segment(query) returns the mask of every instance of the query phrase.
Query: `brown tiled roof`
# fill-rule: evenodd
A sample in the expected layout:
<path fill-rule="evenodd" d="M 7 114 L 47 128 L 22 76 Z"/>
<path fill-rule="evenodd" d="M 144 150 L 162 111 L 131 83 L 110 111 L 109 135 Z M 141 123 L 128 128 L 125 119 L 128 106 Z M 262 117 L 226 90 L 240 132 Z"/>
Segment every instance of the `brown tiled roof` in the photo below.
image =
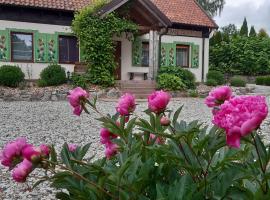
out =
<path fill-rule="evenodd" d="M 23 6 L 39 8 L 44 8 L 60 10 L 73 11 L 78 10 L 84 7 L 92 2 L 92 0 L 0 0 L 0 4 L 10 5 Z"/>
<path fill-rule="evenodd" d="M 212 20 L 200 6 L 197 2 L 196 0 L 150 0 L 172 21 L 172 22 L 177 23 L 190 25 L 194 25 L 210 27 L 215 28 L 217 27 L 216 23 Z"/>
<path fill-rule="evenodd" d="M 150 0 L 155 4 L 172 22 L 177 23 L 191 25 L 195 25 L 209 27 L 218 27 L 215 23 L 203 10 L 195 0 Z M 79 10 L 84 7 L 92 3 L 93 0 L 0 0 L 0 4 L 11 5 L 24 6 L 40 8 L 44 8 L 60 10 L 73 11 Z"/>

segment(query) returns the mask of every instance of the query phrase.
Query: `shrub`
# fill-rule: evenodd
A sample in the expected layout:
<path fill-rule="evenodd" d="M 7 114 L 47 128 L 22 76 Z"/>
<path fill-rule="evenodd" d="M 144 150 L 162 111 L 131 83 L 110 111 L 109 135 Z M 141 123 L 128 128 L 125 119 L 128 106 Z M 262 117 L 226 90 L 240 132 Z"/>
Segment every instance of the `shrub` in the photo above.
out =
<path fill-rule="evenodd" d="M 218 84 L 216 80 L 214 79 L 209 79 L 206 81 L 206 85 L 209 86 L 217 86 Z"/>
<path fill-rule="evenodd" d="M 193 98 L 198 97 L 199 97 L 199 94 L 197 90 L 189 90 L 188 93 L 189 98 L 190 97 L 195 97 Z"/>
<path fill-rule="evenodd" d="M 246 85 L 246 81 L 244 80 L 240 77 L 236 77 L 238 76 L 234 77 L 230 80 L 230 85 L 236 87 L 245 87 Z"/>
<path fill-rule="evenodd" d="M 216 81 L 217 83 L 217 85 L 223 85 L 225 82 L 224 74 L 219 71 L 212 70 L 208 72 L 207 75 L 207 80 L 211 79 Z"/>
<path fill-rule="evenodd" d="M 180 78 L 185 85 L 187 89 L 195 89 L 196 87 L 195 79 L 195 75 L 193 73 L 186 69 L 180 68 L 182 67 L 172 66 L 164 66 L 160 68 L 159 73 L 160 74 L 165 74 L 163 73 L 174 75 Z"/>
<path fill-rule="evenodd" d="M 270 76 L 259 76 L 261 77 L 257 77 L 256 80 L 256 84 L 259 85 L 263 85 L 270 86 Z"/>
<path fill-rule="evenodd" d="M 40 74 L 41 82 L 43 86 L 55 86 L 60 85 L 66 83 L 66 75 L 64 67 L 63 69 L 60 65 L 54 64 L 52 64 L 50 65 L 44 69 L 42 71 Z"/>
<path fill-rule="evenodd" d="M 85 89 L 86 87 L 87 89 L 87 83 L 89 82 L 86 76 L 87 75 L 84 75 L 72 74 L 71 81 L 72 79 L 72 85 L 75 87 L 80 87 Z"/>
<path fill-rule="evenodd" d="M 264 81 L 264 85 L 269 86 L 270 86 L 270 76 L 265 76 Z"/>
<path fill-rule="evenodd" d="M 264 85 L 265 83 L 265 78 L 267 77 L 263 76 L 258 76 L 260 77 L 256 77 L 255 83 L 257 84 L 255 85 Z"/>
<path fill-rule="evenodd" d="M 158 88 L 170 91 L 174 91 L 181 90 L 185 89 L 185 85 L 180 78 L 174 75 L 165 73 L 158 76 Z"/>
<path fill-rule="evenodd" d="M 18 66 L 4 65 L 0 67 L 0 85 L 11 87 L 16 87 L 23 81 L 25 76 L 21 69 Z"/>

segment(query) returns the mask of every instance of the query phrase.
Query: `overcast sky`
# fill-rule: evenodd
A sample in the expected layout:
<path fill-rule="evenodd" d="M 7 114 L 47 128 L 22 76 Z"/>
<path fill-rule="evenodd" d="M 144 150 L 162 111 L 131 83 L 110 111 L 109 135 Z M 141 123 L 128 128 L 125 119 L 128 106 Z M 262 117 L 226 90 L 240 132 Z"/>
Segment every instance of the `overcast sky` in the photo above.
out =
<path fill-rule="evenodd" d="M 226 3 L 224 9 L 221 14 L 220 16 L 215 17 L 216 22 L 219 26 L 220 27 L 225 26 L 231 23 L 237 25 L 238 28 L 240 28 L 243 22 L 244 17 L 246 17 L 248 22 L 248 26 L 254 25 L 257 31 L 261 28 L 265 28 L 269 34 L 270 32 L 270 0 L 226 0 Z"/>

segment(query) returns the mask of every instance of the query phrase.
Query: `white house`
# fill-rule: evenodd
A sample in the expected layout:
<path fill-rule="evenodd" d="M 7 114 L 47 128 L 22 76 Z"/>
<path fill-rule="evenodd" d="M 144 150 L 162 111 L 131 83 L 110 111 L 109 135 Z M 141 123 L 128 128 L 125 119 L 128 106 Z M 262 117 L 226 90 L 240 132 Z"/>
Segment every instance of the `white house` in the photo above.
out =
<path fill-rule="evenodd" d="M 116 60 L 118 63 L 118 68 L 116 74 L 116 79 L 122 80 L 137 79 L 155 79 L 159 66 L 177 66 L 186 68 L 193 72 L 196 76 L 197 81 L 204 81 L 208 71 L 209 49 L 209 34 L 218 27 L 214 22 L 199 5 L 196 0 L 133 0 L 129 11 L 132 18 L 139 26 L 140 36 L 135 42 L 131 42 L 125 37 L 115 38 L 116 44 Z M 77 39 L 72 34 L 70 27 L 75 11 L 79 10 L 92 2 L 85 0 L 42 0 L 38 1 L 22 0 L 0 0 L 0 66 L 6 64 L 11 64 L 20 66 L 25 73 L 27 79 L 38 79 L 40 71 L 44 68 L 51 62 L 56 62 L 61 64 L 68 72 L 73 72 L 75 64 L 81 61 L 82 52 L 80 52 Z M 113 0 L 100 10 L 99 15 L 105 15 L 113 11 L 118 12 L 130 0 Z"/>

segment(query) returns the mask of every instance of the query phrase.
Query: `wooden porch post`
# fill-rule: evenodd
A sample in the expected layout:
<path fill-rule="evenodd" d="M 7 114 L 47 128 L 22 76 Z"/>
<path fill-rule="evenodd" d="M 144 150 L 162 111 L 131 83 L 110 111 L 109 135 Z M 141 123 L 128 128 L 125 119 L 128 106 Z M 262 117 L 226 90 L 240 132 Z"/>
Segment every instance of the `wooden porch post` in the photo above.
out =
<path fill-rule="evenodd" d="M 158 70 L 159 48 L 159 38 L 158 31 L 152 30 L 150 30 L 149 37 L 149 70 L 148 79 L 151 80 L 155 80 L 157 75 Z"/>

